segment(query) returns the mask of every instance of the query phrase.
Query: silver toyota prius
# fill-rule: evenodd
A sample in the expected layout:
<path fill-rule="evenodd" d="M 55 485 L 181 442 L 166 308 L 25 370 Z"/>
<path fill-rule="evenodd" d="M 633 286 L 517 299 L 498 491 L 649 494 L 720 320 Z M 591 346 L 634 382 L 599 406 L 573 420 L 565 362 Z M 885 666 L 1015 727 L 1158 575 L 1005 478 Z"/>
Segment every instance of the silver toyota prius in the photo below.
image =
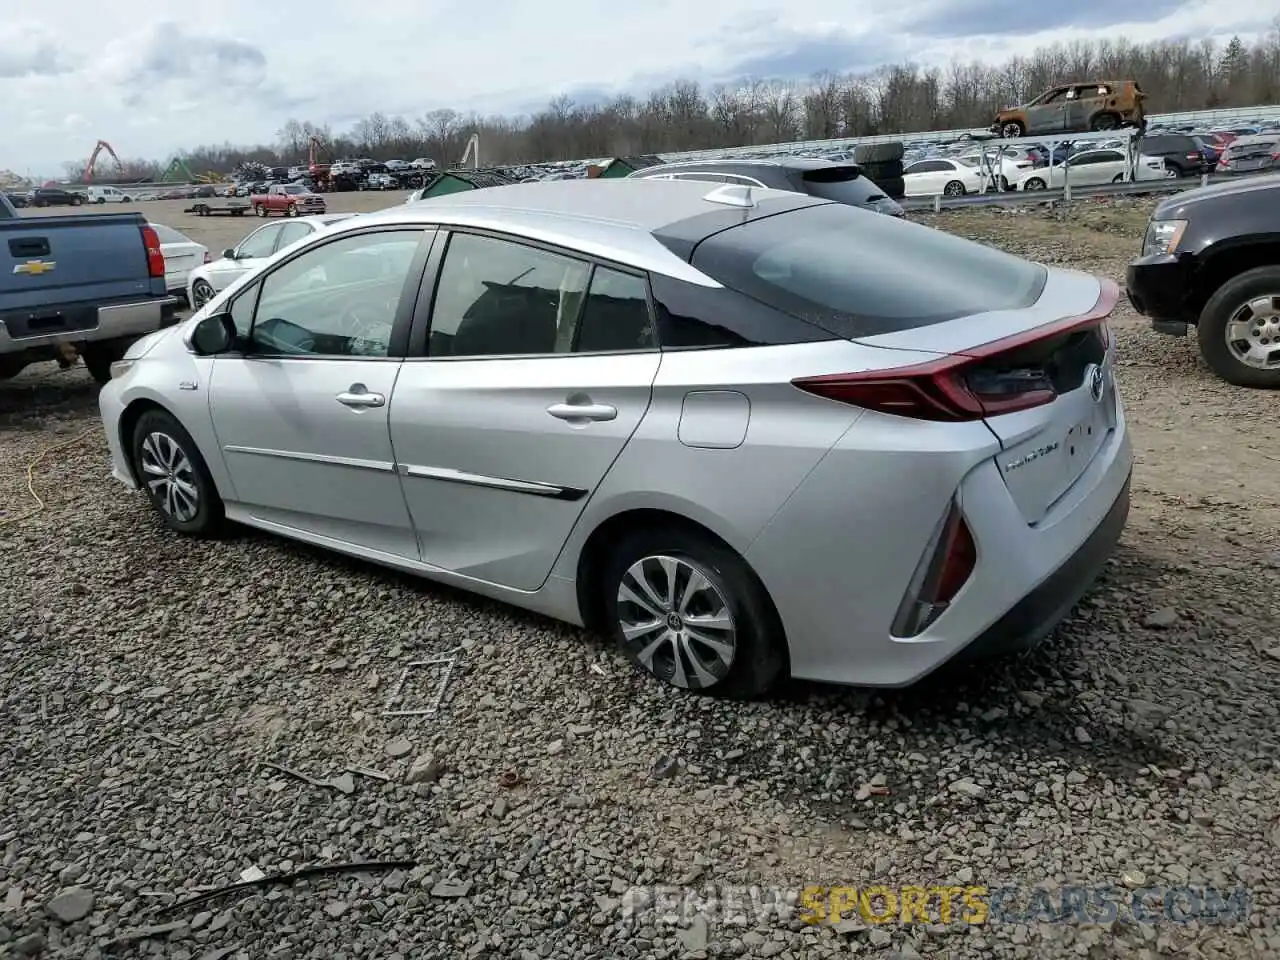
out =
<path fill-rule="evenodd" d="M 933 229 L 798 193 L 674 180 L 540 182 L 478 190 L 348 219 L 276 255 L 217 295 L 187 322 L 140 340 L 115 367 L 99 399 L 116 479 L 148 495 L 164 525 L 197 537 L 230 520 L 431 578 L 613 635 L 629 659 L 662 680 L 689 690 L 743 697 L 762 694 L 783 675 L 858 685 L 906 686 L 952 658 L 1012 649 L 1043 639 L 1088 588 L 1117 542 L 1128 513 L 1132 452 L 1114 380 L 1109 316 L 1118 298 L 1113 282 L 1036 264 Z"/>

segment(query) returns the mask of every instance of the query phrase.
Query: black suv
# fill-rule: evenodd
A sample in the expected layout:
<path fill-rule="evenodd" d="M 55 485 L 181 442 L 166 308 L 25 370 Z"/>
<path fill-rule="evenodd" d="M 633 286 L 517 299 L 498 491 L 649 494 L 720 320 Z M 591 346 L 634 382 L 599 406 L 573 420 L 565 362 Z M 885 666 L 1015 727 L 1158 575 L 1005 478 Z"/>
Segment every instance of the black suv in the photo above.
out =
<path fill-rule="evenodd" d="M 1176 133 L 1164 133 L 1142 137 L 1138 142 L 1137 152 L 1143 155 L 1164 158 L 1166 171 L 1168 176 L 1197 176 L 1210 171 L 1212 164 L 1205 155 L 1200 144 L 1194 136 Z"/>
<path fill-rule="evenodd" d="M 898 217 L 904 216 L 902 207 L 862 173 L 858 165 L 814 158 L 780 157 L 768 160 L 721 159 L 665 163 L 635 171 L 629 175 L 628 179 L 676 179 L 759 187 L 797 192 Z"/>
<path fill-rule="evenodd" d="M 1260 175 L 1193 189 L 1162 200 L 1155 209 L 1148 224 L 1141 254 L 1127 269 L 1128 298 L 1138 312 L 1150 318 L 1155 331 L 1184 337 L 1194 325 L 1202 356 L 1215 373 L 1235 386 L 1280 389 L 1280 250 L 1274 240 L 1276 223 L 1280 220 L 1280 175 Z"/>
<path fill-rule="evenodd" d="M 30 191 L 27 196 L 28 205 L 35 207 L 60 206 L 66 205 L 73 206 L 78 206 L 84 203 L 84 196 L 78 193 L 59 188 L 41 187 Z"/>

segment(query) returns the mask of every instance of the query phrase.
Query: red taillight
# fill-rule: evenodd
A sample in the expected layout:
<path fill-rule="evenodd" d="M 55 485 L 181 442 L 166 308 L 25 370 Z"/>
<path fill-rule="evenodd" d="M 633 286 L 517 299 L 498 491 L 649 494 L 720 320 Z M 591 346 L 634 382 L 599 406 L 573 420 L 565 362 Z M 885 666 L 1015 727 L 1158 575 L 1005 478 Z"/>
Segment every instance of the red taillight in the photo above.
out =
<path fill-rule="evenodd" d="M 149 225 L 143 225 L 141 231 L 147 255 L 149 277 L 156 278 L 165 276 L 165 265 L 159 238 L 154 228 Z"/>
<path fill-rule="evenodd" d="M 1199 153 L 1191 153 L 1187 155 L 1186 159 L 1196 161 L 1203 160 L 1203 154 Z"/>
<path fill-rule="evenodd" d="M 944 612 L 972 575 L 976 567 L 977 555 L 975 542 L 958 504 L 952 501 L 928 543 L 901 603 L 892 628 L 893 636 L 912 637 L 922 632 Z"/>
<path fill-rule="evenodd" d="M 1057 392 L 1041 382 L 1026 380 L 1023 390 L 1007 377 L 999 380 L 1000 389 L 986 389 L 965 375 L 1001 354 L 1023 347 L 1040 340 L 1102 325 L 1114 309 L 1120 293 L 1115 282 L 1102 279 L 1099 299 L 1090 311 L 936 360 L 906 367 L 802 378 L 791 381 L 795 387 L 814 395 L 883 413 L 930 421 L 953 422 L 971 421 L 1027 409 L 1054 401 Z"/>

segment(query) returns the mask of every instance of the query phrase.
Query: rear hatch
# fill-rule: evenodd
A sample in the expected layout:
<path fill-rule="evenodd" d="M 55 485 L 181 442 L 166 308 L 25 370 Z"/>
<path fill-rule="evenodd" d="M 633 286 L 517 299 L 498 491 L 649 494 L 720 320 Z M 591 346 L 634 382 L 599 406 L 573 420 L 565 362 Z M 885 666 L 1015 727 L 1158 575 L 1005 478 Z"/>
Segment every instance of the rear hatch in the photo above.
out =
<path fill-rule="evenodd" d="M 1232 142 L 1229 161 L 1231 172 L 1244 173 L 1272 169 L 1275 165 L 1276 156 L 1280 153 L 1280 139 L 1247 139 L 1242 138 Z"/>
<path fill-rule="evenodd" d="M 874 370 L 812 378 L 797 385 L 808 391 L 891 414 L 934 421 L 983 421 L 1001 443 L 996 465 L 1028 524 L 1037 524 L 1084 473 L 1117 425 L 1118 410 L 1106 320 L 1118 299 L 1117 285 L 1079 272 L 1047 268 L 943 232 L 891 218 L 867 218 L 833 205 L 803 209 L 745 224 L 704 241 L 695 251 L 691 263 L 722 283 L 842 337 L 885 350 L 884 365 Z M 896 351 L 918 358 L 923 352 L 937 360 L 905 368 Z"/>
<path fill-rule="evenodd" d="M 24 217 L 0 222 L 0 310 L 7 311 L 43 307 L 53 303 L 120 300 L 149 295 L 152 291 L 147 252 L 140 229 L 146 224 L 138 212 L 54 217 Z"/>

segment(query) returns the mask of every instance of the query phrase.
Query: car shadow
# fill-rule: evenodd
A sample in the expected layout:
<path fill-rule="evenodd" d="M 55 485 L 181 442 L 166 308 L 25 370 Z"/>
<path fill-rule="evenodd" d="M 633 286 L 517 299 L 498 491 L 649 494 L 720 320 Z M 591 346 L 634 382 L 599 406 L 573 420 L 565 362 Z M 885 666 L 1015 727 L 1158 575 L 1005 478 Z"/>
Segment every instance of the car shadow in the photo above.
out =
<path fill-rule="evenodd" d="M 99 386 L 78 363 L 67 369 L 61 369 L 54 363 L 41 363 L 26 368 L 14 378 L 0 381 L 0 430 L 40 431 L 48 419 L 73 417 L 97 412 Z"/>

